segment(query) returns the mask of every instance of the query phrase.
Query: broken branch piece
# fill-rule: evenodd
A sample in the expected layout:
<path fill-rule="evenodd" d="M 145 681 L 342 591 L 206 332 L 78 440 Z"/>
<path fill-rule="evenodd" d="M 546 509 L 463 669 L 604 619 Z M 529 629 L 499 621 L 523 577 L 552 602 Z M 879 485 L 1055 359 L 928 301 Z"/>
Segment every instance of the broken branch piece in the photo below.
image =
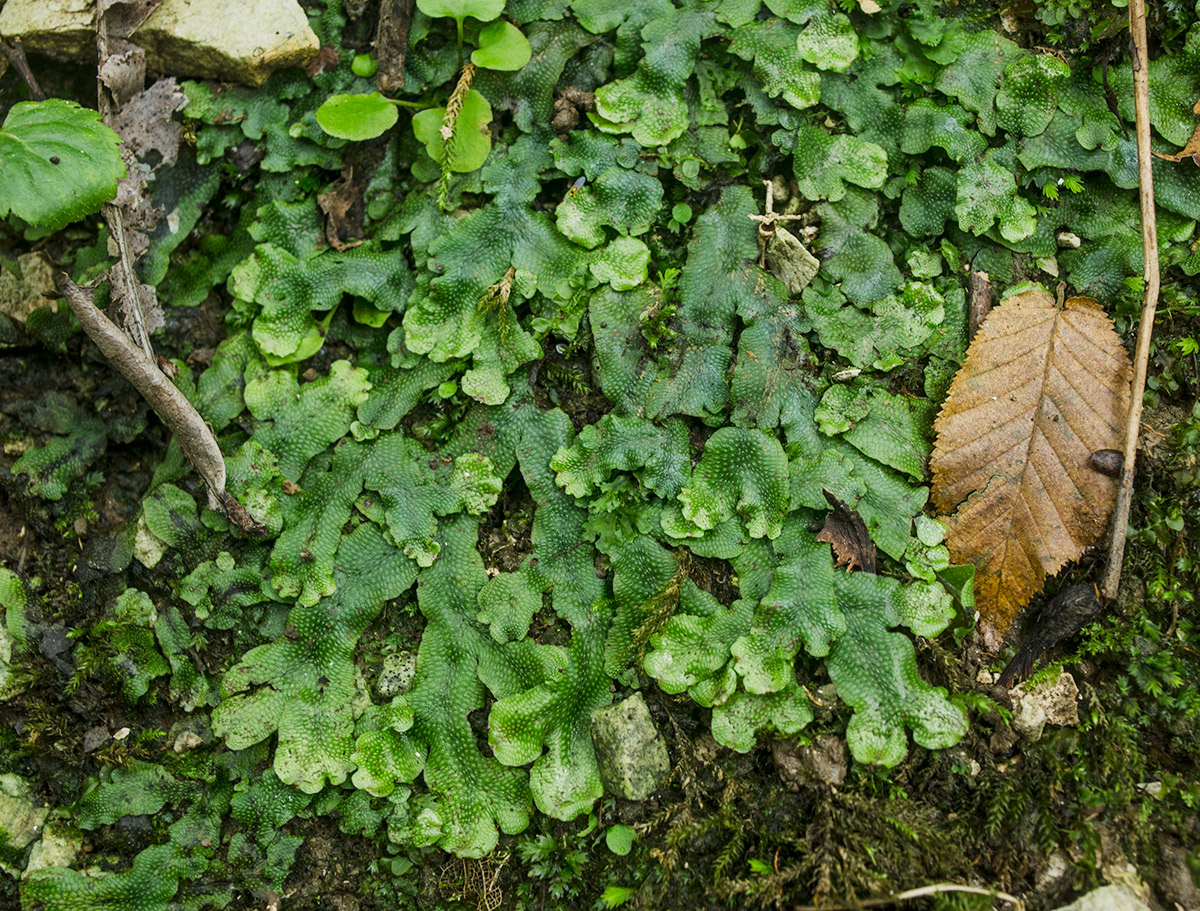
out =
<path fill-rule="evenodd" d="M 77 319 L 101 352 L 147 401 L 173 434 L 185 456 L 208 487 L 209 507 L 222 513 L 240 530 L 254 536 L 263 536 L 269 530 L 253 518 L 237 500 L 225 490 L 225 468 L 224 459 L 211 429 L 192 405 L 167 377 L 122 330 L 94 305 L 92 289 L 78 286 L 64 275 L 61 280 L 61 289 Z"/>

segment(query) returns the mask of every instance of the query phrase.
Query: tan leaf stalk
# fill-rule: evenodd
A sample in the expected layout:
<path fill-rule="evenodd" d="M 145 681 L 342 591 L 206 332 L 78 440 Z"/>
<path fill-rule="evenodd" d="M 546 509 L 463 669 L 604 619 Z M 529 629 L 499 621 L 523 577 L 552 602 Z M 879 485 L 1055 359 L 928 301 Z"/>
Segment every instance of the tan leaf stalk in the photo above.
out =
<path fill-rule="evenodd" d="M 444 210 L 446 206 L 450 179 L 452 172 L 452 144 L 457 123 L 464 100 L 469 90 L 477 69 L 476 64 L 468 63 L 463 69 L 457 84 L 447 103 L 442 123 L 439 132 L 443 142 L 443 146 L 440 161 L 441 175 L 437 188 L 437 202 L 440 210 Z"/>
<path fill-rule="evenodd" d="M 1114 512 L 1107 568 L 1102 589 L 1107 598 L 1114 598 L 1119 587 L 1131 502 L 1133 478 L 1153 325 L 1160 288 L 1160 273 L 1157 247 L 1149 113 L 1148 50 L 1144 0 L 1130 0 L 1129 20 L 1134 49 L 1133 67 L 1136 134 L 1138 157 L 1145 292 L 1133 369 L 1132 395 L 1124 439 L 1124 464 Z"/>

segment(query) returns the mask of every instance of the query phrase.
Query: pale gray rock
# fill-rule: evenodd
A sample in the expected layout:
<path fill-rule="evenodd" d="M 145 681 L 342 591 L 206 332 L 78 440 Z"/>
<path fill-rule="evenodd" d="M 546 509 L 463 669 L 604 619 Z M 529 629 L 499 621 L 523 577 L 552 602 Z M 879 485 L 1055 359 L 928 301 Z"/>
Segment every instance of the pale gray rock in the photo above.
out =
<path fill-rule="evenodd" d="M 82 836 L 79 831 L 63 822 L 52 819 L 45 823 L 41 840 L 34 845 L 22 877 L 25 878 L 37 870 L 49 867 L 72 867 L 82 846 Z"/>
<path fill-rule="evenodd" d="M 14 774 L 0 775 L 0 844 L 4 845 L 6 858 L 17 856 L 40 835 L 42 826 L 49 812 L 48 808 L 37 808 L 33 804 L 31 787 L 24 779 Z M 14 876 L 19 875 L 25 863 L 15 864 L 10 860 L 0 861 L 0 869 Z"/>
<path fill-rule="evenodd" d="M 637 693 L 624 701 L 596 710 L 591 717 L 592 739 L 602 778 L 606 791 L 627 800 L 644 800 L 657 790 L 670 767 L 666 747 L 656 728 L 641 693 Z"/>
<path fill-rule="evenodd" d="M 1041 737 L 1046 724 L 1061 726 L 1073 726 L 1079 724 L 1078 709 L 1078 687 L 1072 675 L 1064 672 L 1053 680 L 1043 680 L 1028 692 L 1020 685 L 1009 692 L 1014 705 L 1012 728 L 1027 741 L 1036 741 Z"/>
<path fill-rule="evenodd" d="M 1060 907 L 1057 911 L 1150 911 L 1150 907 L 1129 888 L 1123 885 L 1109 885 L 1088 893 L 1069 905 Z"/>
<path fill-rule="evenodd" d="M 161 73 L 261 85 L 275 68 L 304 65 L 319 52 L 319 43 L 298 0 L 164 0 L 130 36 L 131 41 L 145 50 L 147 68 Z M 0 33 L 9 38 L 20 37 L 29 50 L 80 60 L 95 59 L 96 49 L 91 0 L 8 0 L 0 14 Z"/>
<path fill-rule="evenodd" d="M 777 225 L 773 233 L 766 242 L 765 255 L 765 262 L 770 271 L 786 285 L 790 297 L 796 297 L 809 285 L 820 269 L 820 261 L 810 253 L 800 241 L 786 229 Z"/>

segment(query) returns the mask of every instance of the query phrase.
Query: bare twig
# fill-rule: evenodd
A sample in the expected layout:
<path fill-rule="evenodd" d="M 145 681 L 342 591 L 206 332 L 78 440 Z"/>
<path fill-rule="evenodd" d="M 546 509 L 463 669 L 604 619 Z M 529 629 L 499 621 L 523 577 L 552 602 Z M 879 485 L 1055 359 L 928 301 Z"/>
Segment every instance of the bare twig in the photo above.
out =
<path fill-rule="evenodd" d="M 123 217 L 119 208 L 107 203 L 101 210 L 117 247 L 119 261 L 112 269 L 121 271 L 122 283 L 112 282 L 114 299 L 129 298 L 128 303 L 123 302 L 122 312 L 127 316 L 126 329 L 149 360 L 154 361 L 155 357 L 146 326 L 141 304 L 141 297 L 138 291 L 140 284 L 133 267 L 134 256 L 129 248 Z"/>
<path fill-rule="evenodd" d="M 10 62 L 18 72 L 26 84 L 34 101 L 40 101 L 45 100 L 45 96 L 28 64 L 20 38 L 14 38 L 12 44 L 0 42 L 0 48 L 8 58 Z"/>
<path fill-rule="evenodd" d="M 115 268 L 120 271 L 122 282 L 112 282 L 113 297 L 120 300 L 122 313 L 126 316 L 126 329 L 150 362 L 155 363 L 155 356 L 150 341 L 142 306 L 139 282 L 134 271 L 134 257 L 128 243 L 123 215 L 119 207 L 110 203 L 103 206 L 102 213 L 117 248 L 118 262 Z M 110 55 L 107 4 L 97 4 L 95 25 L 97 38 L 98 68 L 102 68 Z M 102 78 L 97 78 L 98 109 L 105 124 L 112 127 L 117 108 L 116 100 Z"/>
<path fill-rule="evenodd" d="M 774 212 L 773 181 L 764 179 L 763 183 L 766 189 L 765 196 L 765 215 L 752 214 L 747 217 L 758 223 L 758 229 L 760 248 L 759 268 L 765 268 L 766 242 L 775 231 L 776 222 L 798 220 L 802 219 L 803 215 L 787 215 Z"/>
<path fill-rule="evenodd" d="M 408 36 L 412 18 L 413 0 L 382 0 L 376 36 L 374 43 L 379 66 L 377 85 L 382 93 L 389 94 L 404 84 L 404 66 L 408 43 Z"/>
<path fill-rule="evenodd" d="M 225 514 L 235 526 L 248 534 L 259 536 L 267 533 L 266 527 L 255 521 L 238 501 L 225 490 L 225 463 L 213 432 L 189 401 L 128 336 L 94 305 L 91 290 L 80 287 L 63 274 L 60 283 L 61 289 L 73 312 L 85 331 L 102 353 L 148 402 L 177 440 L 183 453 L 208 487 L 210 508 Z"/>
<path fill-rule="evenodd" d="M 956 892 L 989 896 L 1012 905 L 1020 911 L 1024 908 L 1024 902 L 1020 899 L 1002 891 L 973 886 L 948 883 L 941 883 L 924 886 L 898 893 L 890 897 L 864 900 L 852 905 L 813 905 L 795 906 L 789 911 L 849 911 L 853 908 L 877 907 L 945 893 Z"/>
<path fill-rule="evenodd" d="M 1133 477 L 1152 332 L 1160 285 L 1153 186 L 1150 126 L 1149 118 L 1148 53 L 1144 0 L 1131 0 L 1129 7 L 1129 22 L 1134 51 L 1133 67 L 1136 132 L 1138 155 L 1145 293 L 1137 340 L 1130 410 L 1127 421 L 1124 446 L 1124 465 L 1113 518 L 1113 527 L 1103 590 L 1107 598 L 1115 598 L 1119 585 L 1131 502 Z"/>

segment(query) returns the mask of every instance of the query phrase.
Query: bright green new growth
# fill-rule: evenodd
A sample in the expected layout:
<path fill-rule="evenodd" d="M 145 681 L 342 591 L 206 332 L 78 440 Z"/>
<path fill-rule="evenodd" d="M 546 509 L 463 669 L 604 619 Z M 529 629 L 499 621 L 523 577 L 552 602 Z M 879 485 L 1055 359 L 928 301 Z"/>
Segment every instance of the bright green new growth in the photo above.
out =
<path fill-rule="evenodd" d="M 362 141 L 380 136 L 395 125 L 399 118 L 398 106 L 379 92 L 365 94 L 332 96 L 319 107 L 315 114 L 316 121 L 324 131 L 332 136 L 353 141 Z"/>
<path fill-rule="evenodd" d="M 280 780 L 310 794 L 319 792 L 327 781 L 337 784 L 345 780 L 354 767 L 350 760 L 358 681 L 353 656 L 358 639 L 385 602 L 409 588 L 416 575 L 416 564 L 385 541 L 381 532 L 369 523 L 343 539 L 338 550 L 340 562 L 332 596 L 311 605 L 298 605 L 289 613 L 286 632 L 278 641 L 253 648 L 222 680 L 222 702 L 213 713 L 213 729 L 233 749 L 244 749 L 276 733 L 278 737 L 273 767 Z"/>
<path fill-rule="evenodd" d="M 1036 226 L 1035 210 L 1032 205 L 1018 194 L 1011 166 L 1006 166 L 1000 154 L 990 149 L 982 158 L 969 164 L 960 171 L 958 181 L 958 199 L 955 210 L 961 229 L 982 235 L 998 222 L 1001 236 L 1008 241 L 1019 241 L 1034 233 Z"/>
<path fill-rule="evenodd" d="M 808 698 L 796 681 L 795 662 L 800 652 L 824 660 L 841 696 L 856 710 L 847 733 L 851 751 L 861 761 L 894 767 L 906 754 L 906 725 L 921 745 L 936 748 L 956 743 L 966 729 L 966 716 L 946 699 L 944 691 L 927 685 L 917 674 L 912 640 L 888 629 L 901 623 L 925 636 L 937 636 L 955 615 L 952 598 L 937 582 L 901 585 L 894 580 L 861 572 L 848 574 L 834 570 L 829 545 L 817 542 L 808 527 L 814 514 L 804 510 L 788 517 L 778 538 L 753 544 L 732 560 L 739 575 L 743 597 L 727 609 L 707 595 L 685 585 L 676 612 L 652 640 L 642 665 L 667 693 L 686 692 L 701 705 L 713 707 L 713 735 L 720 743 L 743 752 L 752 748 L 761 731 L 793 736 L 813 718 Z"/>
<path fill-rule="evenodd" d="M 863 573 L 837 574 L 835 591 L 848 619 L 847 632 L 835 643 L 826 661 L 831 680 L 837 685 L 839 697 L 856 709 L 846 732 L 851 753 L 860 761 L 892 766 L 902 761 L 906 752 L 905 726 L 911 727 L 916 743 L 934 750 L 955 744 L 967 730 L 966 714 L 947 700 L 944 689 L 928 686 L 917 674 L 915 653 L 910 638 L 887 629 L 898 624 L 914 625 L 918 622 L 909 615 L 900 585 L 894 580 Z M 940 612 L 940 622 L 927 617 L 920 625 L 927 635 L 942 631 L 953 614 L 950 595 L 939 588 L 934 597 L 946 608 Z"/>
<path fill-rule="evenodd" d="M 995 99 L 998 125 L 1010 133 L 1026 136 L 1037 136 L 1047 127 L 1056 110 L 1056 86 L 1071 74 L 1067 64 L 1052 54 L 1042 54 L 1018 59 L 1006 68 L 1004 80 Z"/>
<path fill-rule="evenodd" d="M 112 628 L 110 642 L 116 654 L 112 665 L 124 679 L 124 694 L 131 700 L 137 700 L 146 694 L 152 681 L 170 672 L 170 666 L 160 653 L 155 641 L 154 628 L 158 619 L 157 609 L 148 595 L 135 589 L 126 589 L 114 602 Z"/>
<path fill-rule="evenodd" d="M 809 199 L 826 199 L 836 202 L 846 195 L 844 180 L 862 187 L 880 188 L 887 177 L 887 154 L 881 147 L 846 134 L 832 136 L 821 129 L 805 123 L 797 133 L 794 155 L 795 175 L 802 193 Z"/>
<path fill-rule="evenodd" d="M 844 72 L 852 65 L 858 54 L 858 38 L 848 17 L 840 13 L 813 18 L 797 38 L 797 45 L 800 56 L 820 69 Z"/>
<path fill-rule="evenodd" d="M 646 488 L 664 500 L 672 500 L 680 493 L 690 476 L 689 444 L 686 426 L 680 420 L 672 420 L 663 425 L 656 425 L 641 418 L 625 418 L 609 414 L 596 424 L 585 427 L 571 446 L 558 450 L 549 464 L 557 473 L 557 482 L 568 494 L 580 499 L 589 497 L 619 471 L 632 471 Z"/>
<path fill-rule="evenodd" d="M 756 431 L 737 428 L 722 428 L 710 437 L 692 476 L 692 484 L 679 493 L 684 517 L 703 530 L 709 530 L 735 515 L 742 519 L 750 536 L 776 538 L 781 533 L 783 517 L 788 505 L 787 459 L 782 448 L 774 437 Z"/>
<path fill-rule="evenodd" d="M 0 218 L 12 213 L 33 225 L 57 229 L 99 210 L 102 205 L 116 196 L 118 180 L 125 176 L 125 166 L 118 151 L 119 137 L 102 121 L 98 113 L 63 99 L 50 99 L 42 102 L 20 102 L 11 108 L 0 131 Z"/>
<path fill-rule="evenodd" d="M 522 32 L 509 22 L 499 21 L 483 28 L 479 35 L 479 48 L 472 53 L 471 59 L 477 66 L 500 71 L 518 71 L 527 64 L 531 57 L 531 48 L 528 40 Z"/>
<path fill-rule="evenodd" d="M 253 328 L 254 341 L 273 364 L 289 363 L 311 357 L 322 346 L 329 321 L 345 295 L 355 295 L 382 311 L 402 311 L 412 286 L 412 278 L 403 259 L 386 253 L 375 244 L 364 244 L 344 251 L 328 250 L 319 253 L 313 247 L 299 255 L 268 241 L 257 246 L 252 257 L 239 264 L 233 271 L 230 286 L 236 297 L 260 306 Z M 320 322 L 314 313 L 329 311 Z"/>
<path fill-rule="evenodd" d="M 113 770 L 107 779 L 98 783 L 81 798 L 76 807 L 76 823 L 81 829 L 89 830 L 112 824 L 125 816 L 137 816 L 156 813 L 165 805 L 193 796 L 200 788 L 195 783 L 180 781 L 157 764 L 133 760 L 125 768 Z"/>
<path fill-rule="evenodd" d="M 765 93 L 771 97 L 779 97 L 797 110 L 814 106 L 820 98 L 821 78 L 818 73 L 804 66 L 796 52 L 799 30 L 782 20 L 773 19 L 762 22 L 750 22 L 733 31 L 729 50 L 746 60 L 753 60 L 755 76 Z"/>

